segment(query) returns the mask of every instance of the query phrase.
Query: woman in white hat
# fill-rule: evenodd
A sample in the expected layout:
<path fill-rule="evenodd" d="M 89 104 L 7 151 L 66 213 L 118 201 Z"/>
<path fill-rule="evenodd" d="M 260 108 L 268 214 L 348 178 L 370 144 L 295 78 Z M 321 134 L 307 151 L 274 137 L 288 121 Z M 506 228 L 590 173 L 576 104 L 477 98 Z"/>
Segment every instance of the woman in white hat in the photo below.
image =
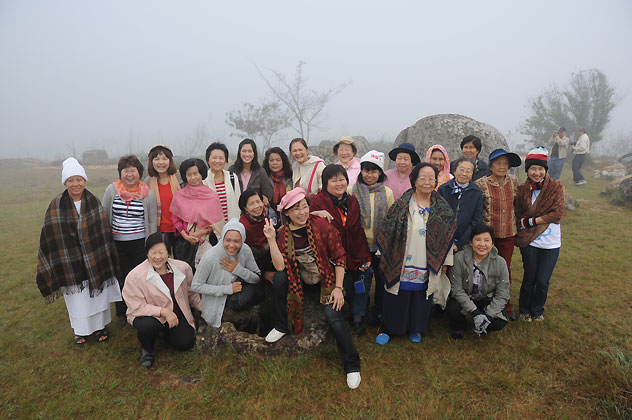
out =
<path fill-rule="evenodd" d="M 372 262 L 375 278 L 375 300 L 373 312 L 374 321 L 379 324 L 382 314 L 382 303 L 385 284 L 383 274 L 379 267 L 380 263 L 380 256 L 375 239 L 377 227 L 386 215 L 390 207 L 394 202 L 393 190 L 383 184 L 386 178 L 384 171 L 384 153 L 372 149 L 360 159 L 361 172 L 358 176 L 356 184 L 349 187 L 349 192 L 359 201 L 361 217 L 361 224 L 365 232 L 372 258 Z"/>
<path fill-rule="evenodd" d="M 61 182 L 67 189 L 53 199 L 47 210 L 40 238 L 36 280 L 41 293 L 48 304 L 63 294 L 69 315 L 71 326 L 74 331 L 76 344 L 81 345 L 87 343 L 88 337 L 94 333 L 97 342 L 103 342 L 109 337 L 104 327 L 111 322 L 110 302 L 121 301 L 121 294 L 117 278 L 117 256 L 106 212 L 97 198 L 84 187 L 88 178 L 84 169 L 75 158 L 68 158 L 63 163 Z"/>

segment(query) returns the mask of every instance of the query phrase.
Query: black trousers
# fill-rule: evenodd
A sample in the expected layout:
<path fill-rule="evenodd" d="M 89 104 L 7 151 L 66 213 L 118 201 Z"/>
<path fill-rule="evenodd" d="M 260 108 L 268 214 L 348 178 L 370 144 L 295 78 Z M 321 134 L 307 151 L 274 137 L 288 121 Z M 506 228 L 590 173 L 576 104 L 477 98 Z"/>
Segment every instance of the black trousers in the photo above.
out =
<path fill-rule="evenodd" d="M 162 332 L 168 344 L 173 348 L 177 350 L 187 350 L 192 348 L 195 343 L 195 337 L 196 331 L 188 322 L 184 316 L 178 316 L 179 324 L 173 328 L 169 328 L 168 323 L 162 324 L 156 317 L 146 316 L 134 318 L 133 325 L 137 332 L 137 337 L 143 349 L 150 352 L 154 352 L 155 346 L 155 342 Z"/>
<path fill-rule="evenodd" d="M 175 232 L 161 232 L 162 236 L 163 239 L 167 248 L 169 255 L 173 256 L 175 237 Z"/>
<path fill-rule="evenodd" d="M 115 241 L 115 246 L 117 251 L 119 263 L 119 269 L 121 277 L 118 280 L 121 290 L 123 289 L 125 280 L 130 271 L 143 262 L 147 258 L 145 252 L 145 240 L 143 238 L 129 241 Z M 127 306 L 123 300 L 119 302 L 115 302 L 116 312 L 116 316 L 120 318 L 126 316 Z"/>
<path fill-rule="evenodd" d="M 467 323 L 466 317 L 461 312 L 462 307 L 454 298 L 450 298 L 446 305 L 445 313 L 447 314 L 451 331 L 456 331 L 465 330 Z M 507 325 L 507 321 L 500 318 L 492 318 L 491 323 L 487 328 L 487 332 L 501 330 Z M 473 301 L 477 308 L 483 312 L 484 308 L 492 301 L 489 297 L 481 300 Z"/>
<path fill-rule="evenodd" d="M 323 305 L 326 322 L 335 338 L 339 354 L 342 360 L 344 373 L 357 372 L 361 370 L 360 358 L 353 342 L 350 330 L 341 310 L 337 311 L 333 309 L 331 304 Z M 289 280 L 286 272 L 276 272 L 274 277 L 273 288 L 273 318 L 274 328 L 282 332 L 288 332 L 287 296 L 289 284 Z M 304 299 L 315 298 L 320 299 L 320 284 L 309 286 L 303 283 Z"/>

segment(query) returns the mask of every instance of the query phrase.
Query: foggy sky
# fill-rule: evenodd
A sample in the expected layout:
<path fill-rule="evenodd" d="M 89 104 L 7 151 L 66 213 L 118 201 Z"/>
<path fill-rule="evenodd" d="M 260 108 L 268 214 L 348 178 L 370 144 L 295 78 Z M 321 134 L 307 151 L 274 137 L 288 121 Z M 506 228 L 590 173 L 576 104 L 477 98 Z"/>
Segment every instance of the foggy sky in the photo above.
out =
<path fill-rule="evenodd" d="M 50 158 L 68 156 L 73 142 L 77 151 L 104 147 L 112 154 L 126 153 L 132 137 L 134 150 L 146 150 L 157 142 L 171 145 L 177 155 L 179 143 L 195 135 L 196 127 L 205 124 L 212 139 L 221 139 L 233 147 L 240 139 L 228 136 L 232 131 L 224 122 L 226 113 L 244 101 L 255 102 L 270 95 L 253 64 L 292 75 L 298 61 L 303 59 L 310 88 L 325 89 L 349 80 L 353 82 L 327 106 L 327 130 L 313 132 L 310 143 L 345 135 L 363 135 L 370 140 L 393 140 L 399 131 L 426 116 L 439 113 L 460 113 L 490 124 L 504 133 L 511 129 L 519 140 L 518 128 L 528 114 L 527 99 L 554 83 L 565 84 L 573 71 L 600 68 L 622 95 L 632 89 L 632 3 L 628 1 L 428 1 L 192 1 L 40 1 L 0 0 L 0 141 L 4 157 L 33 157 Z M 607 133 L 614 135 L 632 132 L 632 98 L 625 94 L 613 114 Z M 279 144 L 285 147 L 296 134 L 288 130 Z"/>

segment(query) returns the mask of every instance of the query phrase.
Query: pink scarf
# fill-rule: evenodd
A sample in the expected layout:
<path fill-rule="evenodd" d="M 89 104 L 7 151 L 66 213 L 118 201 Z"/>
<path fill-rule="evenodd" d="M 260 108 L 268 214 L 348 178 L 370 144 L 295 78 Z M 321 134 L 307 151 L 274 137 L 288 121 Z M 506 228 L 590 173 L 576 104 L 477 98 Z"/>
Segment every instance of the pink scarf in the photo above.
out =
<path fill-rule="evenodd" d="M 424 162 L 430 163 L 430 159 L 431 157 L 432 151 L 436 149 L 440 150 L 443 154 L 445 159 L 443 170 L 439 173 L 438 178 L 438 182 L 435 190 L 444 183 L 450 180 L 452 177 L 450 173 L 450 160 L 447 151 L 443 146 L 439 145 L 433 145 L 428 149 L 425 157 Z"/>
<path fill-rule="evenodd" d="M 187 223 L 197 223 L 199 229 L 203 229 L 220 221 L 223 220 L 223 211 L 217 193 L 205 185 L 201 185 L 197 187 L 193 187 L 187 184 L 184 188 L 178 191 L 174 194 L 170 209 L 171 213 L 175 215 Z"/>
<path fill-rule="evenodd" d="M 117 195 L 126 203 L 129 203 L 133 200 L 142 200 L 147 196 L 149 192 L 149 188 L 147 184 L 141 181 L 137 188 L 132 189 L 126 188 L 121 179 L 113 183 L 115 187 Z"/>

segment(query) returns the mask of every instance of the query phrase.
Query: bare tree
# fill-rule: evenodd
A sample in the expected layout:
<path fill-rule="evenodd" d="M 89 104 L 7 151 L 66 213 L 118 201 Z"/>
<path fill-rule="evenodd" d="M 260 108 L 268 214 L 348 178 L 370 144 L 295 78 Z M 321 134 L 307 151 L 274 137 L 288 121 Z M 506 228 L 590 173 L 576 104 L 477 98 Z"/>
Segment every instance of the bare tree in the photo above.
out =
<path fill-rule="evenodd" d="M 291 126 L 291 116 L 281 103 L 276 100 L 262 102 L 261 105 L 257 106 L 247 102 L 242 103 L 242 107 L 226 113 L 226 124 L 238 131 L 230 135 L 241 137 L 248 137 L 256 141 L 258 137 L 262 138 L 261 150 L 267 150 L 272 144 L 272 139 L 275 134 L 284 129 Z"/>
<path fill-rule="evenodd" d="M 325 118 L 323 111 L 328 102 L 335 96 L 342 92 L 350 83 L 350 81 L 345 82 L 327 90 L 320 92 L 306 87 L 307 80 L 303 73 L 303 67 L 305 62 L 299 61 L 296 67 L 294 78 L 290 81 L 284 74 L 271 69 L 272 77 L 267 77 L 255 63 L 258 73 L 270 89 L 274 97 L 286 106 L 292 117 L 293 122 L 292 127 L 303 139 L 308 140 L 312 129 L 316 128 L 323 129 L 322 124 Z"/>

